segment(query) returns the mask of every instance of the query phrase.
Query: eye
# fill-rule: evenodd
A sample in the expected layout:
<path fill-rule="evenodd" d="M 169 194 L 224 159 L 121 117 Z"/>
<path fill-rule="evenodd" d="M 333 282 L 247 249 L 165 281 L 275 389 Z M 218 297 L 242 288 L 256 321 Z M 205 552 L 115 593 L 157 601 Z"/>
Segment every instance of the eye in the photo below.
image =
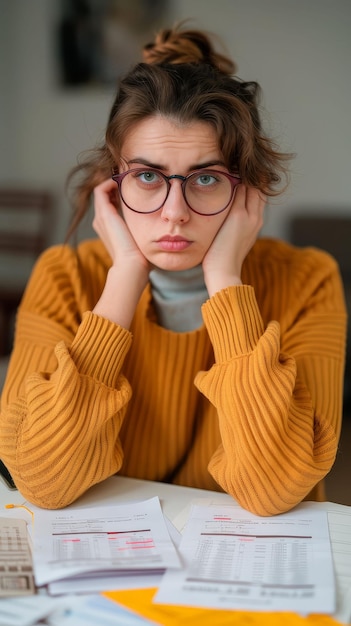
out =
<path fill-rule="evenodd" d="M 194 184 L 201 186 L 210 186 L 215 184 L 218 182 L 218 178 L 216 177 L 211 173 L 207 172 L 204 172 L 199 175 L 194 176 Z"/>
<path fill-rule="evenodd" d="M 164 181 L 163 180 L 159 173 L 153 170 L 141 170 L 143 171 L 138 171 L 134 173 L 134 177 L 141 183 L 146 184 L 154 184 L 161 183 Z"/>

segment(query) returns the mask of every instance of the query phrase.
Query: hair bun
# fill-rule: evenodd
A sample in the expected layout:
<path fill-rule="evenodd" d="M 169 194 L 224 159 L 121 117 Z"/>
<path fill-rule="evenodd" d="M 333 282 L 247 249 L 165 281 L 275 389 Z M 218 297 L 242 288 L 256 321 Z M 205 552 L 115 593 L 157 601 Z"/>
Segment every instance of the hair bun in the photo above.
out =
<path fill-rule="evenodd" d="M 231 75 L 236 72 L 236 65 L 229 57 L 216 51 L 209 36 L 205 32 L 194 30 L 180 30 L 177 27 L 173 29 L 164 29 L 157 33 L 154 42 L 145 45 L 143 49 L 143 59 L 145 63 L 150 64 L 206 63 L 212 66 L 224 74 Z"/>

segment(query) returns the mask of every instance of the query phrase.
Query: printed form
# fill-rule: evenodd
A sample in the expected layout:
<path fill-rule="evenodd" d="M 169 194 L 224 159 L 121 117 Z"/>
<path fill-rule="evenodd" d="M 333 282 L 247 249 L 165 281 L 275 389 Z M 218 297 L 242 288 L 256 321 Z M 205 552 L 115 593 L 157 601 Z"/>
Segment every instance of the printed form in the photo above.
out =
<path fill-rule="evenodd" d="M 213 608 L 266 611 L 292 611 L 303 614 L 316 613 L 333 613 L 335 609 L 335 584 L 327 515 L 326 511 L 311 510 L 303 504 L 290 512 L 272 517 L 258 517 L 230 504 L 213 505 L 207 506 L 196 505 L 192 506 L 179 548 L 185 567 L 180 571 L 168 571 L 164 574 L 159 589 L 154 598 L 154 602 Z"/>
<path fill-rule="evenodd" d="M 34 507 L 33 563 L 36 585 L 41 586 L 56 580 L 72 578 L 76 575 L 98 578 L 108 573 L 123 574 L 130 572 L 142 574 L 155 571 L 163 571 L 168 567 L 181 567 L 179 557 L 168 531 L 158 497 L 140 502 L 112 506 L 50 511 Z"/>

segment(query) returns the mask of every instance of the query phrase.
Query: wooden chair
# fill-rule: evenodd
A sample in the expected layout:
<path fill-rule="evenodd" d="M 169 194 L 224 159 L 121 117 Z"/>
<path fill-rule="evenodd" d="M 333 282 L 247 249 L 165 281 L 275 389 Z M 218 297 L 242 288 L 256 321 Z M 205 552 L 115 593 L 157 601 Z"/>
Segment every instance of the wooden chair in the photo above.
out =
<path fill-rule="evenodd" d="M 53 222 L 53 198 L 51 193 L 47 191 L 4 188 L 0 188 L 0 356 L 6 355 L 11 352 L 16 311 L 34 263 L 38 256 L 48 246 Z"/>

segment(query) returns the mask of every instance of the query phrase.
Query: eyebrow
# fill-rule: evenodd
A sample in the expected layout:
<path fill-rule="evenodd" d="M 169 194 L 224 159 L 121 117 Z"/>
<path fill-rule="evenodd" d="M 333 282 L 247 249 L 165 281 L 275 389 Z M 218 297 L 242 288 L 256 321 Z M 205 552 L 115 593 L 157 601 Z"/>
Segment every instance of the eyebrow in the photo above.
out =
<path fill-rule="evenodd" d="M 164 170 L 170 169 L 159 163 L 153 163 L 141 157 L 137 157 L 126 161 L 129 167 L 132 164 L 140 164 L 144 165 L 153 169 Z M 201 169 L 209 168 L 218 165 L 226 167 L 224 161 L 217 159 L 219 160 L 213 160 L 202 163 L 193 164 L 187 169 L 190 171 Z"/>

